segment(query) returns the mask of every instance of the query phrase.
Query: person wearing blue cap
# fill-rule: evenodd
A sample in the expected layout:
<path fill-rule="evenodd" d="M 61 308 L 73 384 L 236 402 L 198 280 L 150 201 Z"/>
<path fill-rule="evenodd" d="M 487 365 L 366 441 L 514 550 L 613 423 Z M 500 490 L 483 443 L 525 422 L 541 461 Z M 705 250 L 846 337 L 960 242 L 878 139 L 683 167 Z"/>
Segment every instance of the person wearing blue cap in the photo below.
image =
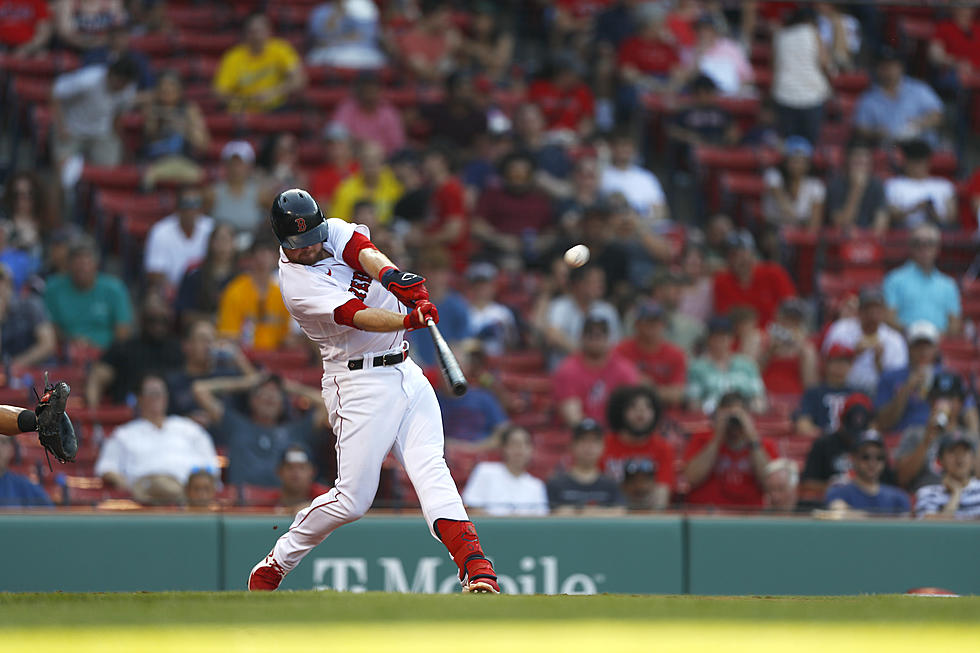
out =
<path fill-rule="evenodd" d="M 779 168 L 768 168 L 764 174 L 766 189 L 762 199 L 762 213 L 766 220 L 777 225 L 796 226 L 805 226 L 815 231 L 822 225 L 826 190 L 822 180 L 811 174 L 812 166 L 813 148 L 810 142 L 801 136 L 794 135 L 787 138 L 784 143 L 784 158 Z"/>

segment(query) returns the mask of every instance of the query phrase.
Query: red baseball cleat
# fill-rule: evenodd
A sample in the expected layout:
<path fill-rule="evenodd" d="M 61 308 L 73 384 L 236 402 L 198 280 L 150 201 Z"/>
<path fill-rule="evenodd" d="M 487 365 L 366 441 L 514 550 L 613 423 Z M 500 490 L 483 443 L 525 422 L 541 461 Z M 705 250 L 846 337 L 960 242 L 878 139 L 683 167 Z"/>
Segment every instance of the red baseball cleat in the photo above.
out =
<path fill-rule="evenodd" d="M 495 573 L 489 560 L 481 556 L 469 559 L 465 565 L 466 569 L 465 575 L 462 581 L 463 585 L 463 592 L 472 593 L 486 593 L 499 594 L 500 590 Z"/>
<path fill-rule="evenodd" d="M 272 558 L 272 554 L 270 553 L 252 569 L 248 581 L 248 587 L 249 591 L 272 591 L 277 589 L 286 573 L 279 564 Z"/>

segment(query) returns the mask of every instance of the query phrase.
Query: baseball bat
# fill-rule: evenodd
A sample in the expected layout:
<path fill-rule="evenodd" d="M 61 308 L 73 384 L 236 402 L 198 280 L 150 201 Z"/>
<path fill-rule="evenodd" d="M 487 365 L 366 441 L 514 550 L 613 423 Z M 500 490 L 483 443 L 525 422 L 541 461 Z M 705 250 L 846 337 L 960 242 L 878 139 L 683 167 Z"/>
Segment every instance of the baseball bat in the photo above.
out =
<path fill-rule="evenodd" d="M 468 383 L 456 358 L 433 320 L 429 318 L 426 323 L 433 341 L 443 374 L 456 396 L 463 396 L 468 391 Z"/>

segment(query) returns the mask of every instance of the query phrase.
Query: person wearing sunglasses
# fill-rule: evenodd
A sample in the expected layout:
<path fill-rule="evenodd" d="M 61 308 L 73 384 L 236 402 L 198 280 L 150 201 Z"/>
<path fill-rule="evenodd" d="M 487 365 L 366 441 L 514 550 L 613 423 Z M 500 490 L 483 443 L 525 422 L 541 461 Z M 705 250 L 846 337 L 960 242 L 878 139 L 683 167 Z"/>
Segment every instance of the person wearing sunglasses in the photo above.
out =
<path fill-rule="evenodd" d="M 894 515 L 910 513 L 910 503 L 908 495 L 899 488 L 882 482 L 882 476 L 887 466 L 887 454 L 885 445 L 879 433 L 874 430 L 867 430 L 858 435 L 851 453 L 851 462 L 852 476 L 849 482 L 833 485 L 828 489 L 825 499 L 826 508 L 837 511 L 857 511 L 870 514 L 885 514 Z"/>

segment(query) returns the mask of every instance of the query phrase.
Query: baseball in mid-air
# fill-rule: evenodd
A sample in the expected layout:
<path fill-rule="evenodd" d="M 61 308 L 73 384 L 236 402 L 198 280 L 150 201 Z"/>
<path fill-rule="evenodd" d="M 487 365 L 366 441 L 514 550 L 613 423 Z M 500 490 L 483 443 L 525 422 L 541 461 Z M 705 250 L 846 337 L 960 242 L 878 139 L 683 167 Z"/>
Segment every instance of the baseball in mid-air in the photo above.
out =
<path fill-rule="evenodd" d="M 564 262 L 571 267 L 575 268 L 583 266 L 589 261 L 590 255 L 590 251 L 586 245 L 579 244 L 570 248 L 564 253 Z"/>

